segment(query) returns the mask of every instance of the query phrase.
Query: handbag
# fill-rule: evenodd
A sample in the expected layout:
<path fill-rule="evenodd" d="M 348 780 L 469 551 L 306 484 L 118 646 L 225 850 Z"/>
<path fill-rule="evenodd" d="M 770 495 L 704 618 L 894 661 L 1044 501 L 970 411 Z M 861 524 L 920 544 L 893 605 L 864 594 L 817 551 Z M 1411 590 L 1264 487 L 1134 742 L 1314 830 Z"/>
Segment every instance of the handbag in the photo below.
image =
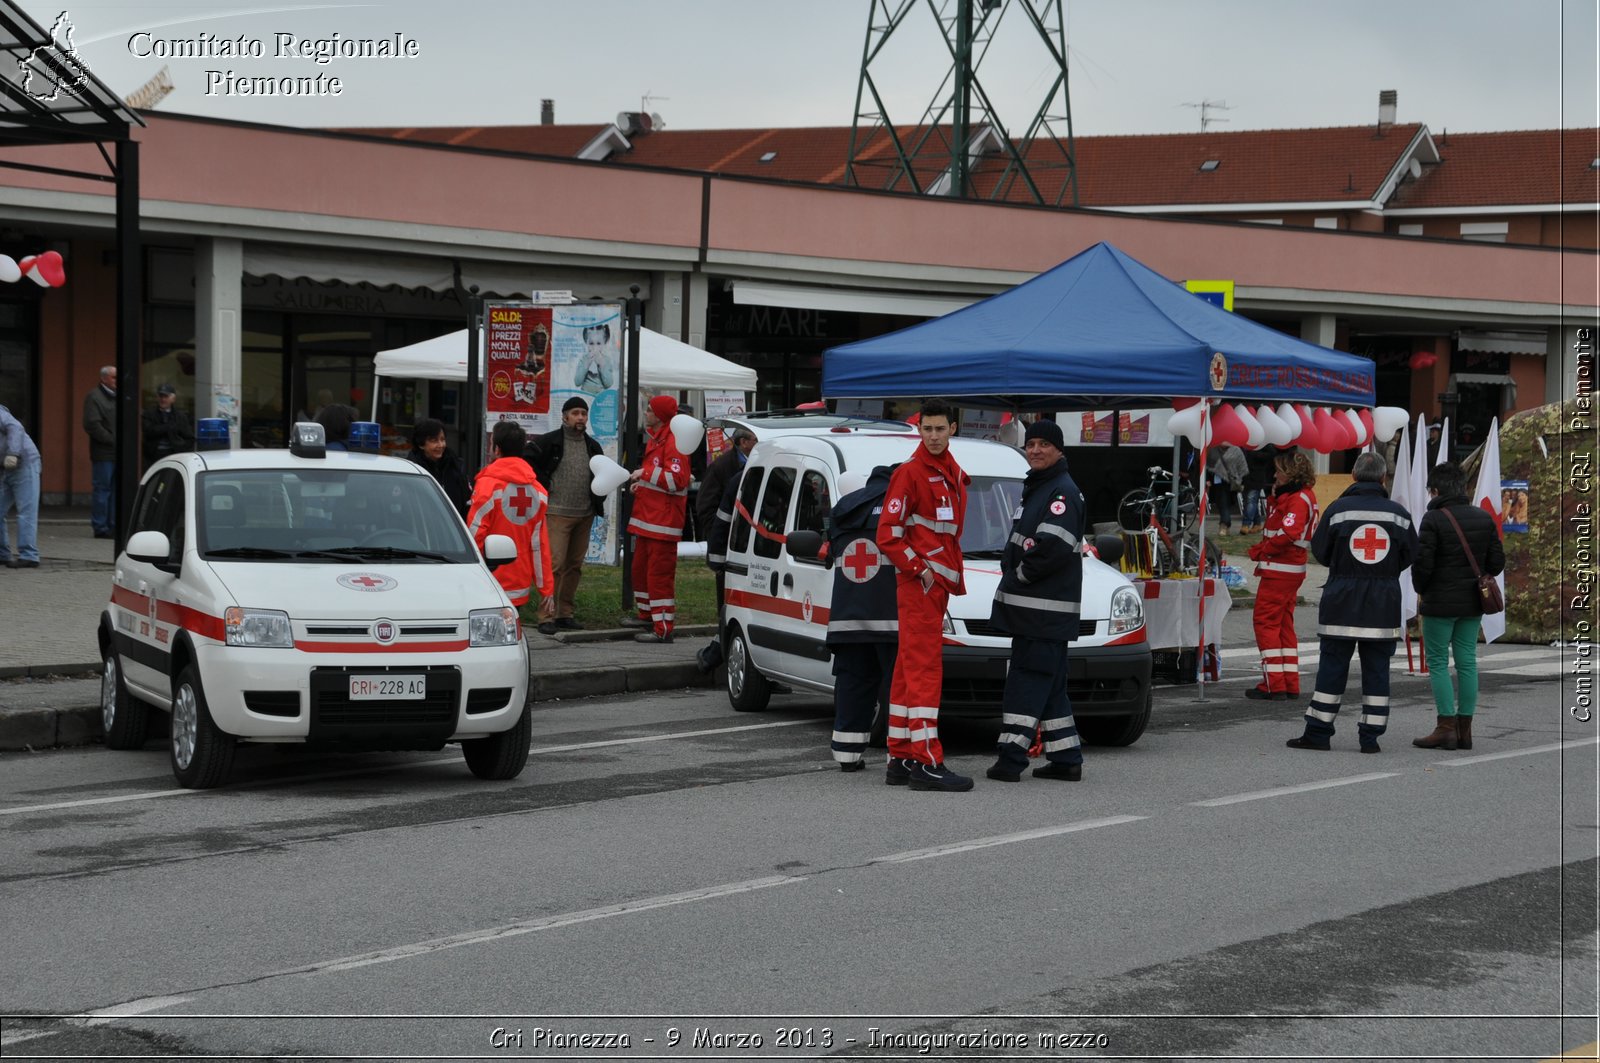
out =
<path fill-rule="evenodd" d="M 1494 577 L 1482 572 L 1457 520 L 1447 507 L 1441 507 L 1440 511 L 1450 521 L 1456 532 L 1477 581 L 1483 613 L 1487 615 L 1498 614 L 1504 610 L 1503 596 Z"/>

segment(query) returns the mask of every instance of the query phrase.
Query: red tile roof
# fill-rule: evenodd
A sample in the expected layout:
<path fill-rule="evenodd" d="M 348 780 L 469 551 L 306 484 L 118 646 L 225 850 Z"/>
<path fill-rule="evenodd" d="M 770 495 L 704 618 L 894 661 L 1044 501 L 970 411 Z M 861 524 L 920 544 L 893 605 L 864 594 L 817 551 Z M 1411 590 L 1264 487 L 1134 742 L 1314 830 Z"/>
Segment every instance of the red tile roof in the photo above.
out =
<path fill-rule="evenodd" d="M 1592 161 L 1600 157 L 1600 128 L 1472 133 L 1451 133 L 1433 138 L 1441 157 L 1440 164 L 1425 167 L 1421 178 L 1404 183 L 1387 205 L 1391 208 L 1461 208 L 1465 207 L 1600 202 L 1600 170 L 1590 169 Z"/>
<path fill-rule="evenodd" d="M 609 125 L 605 124 L 581 125 L 552 125 L 525 126 L 344 128 L 334 131 L 391 137 L 406 141 L 463 146 L 520 153 L 566 157 L 574 156 Z"/>

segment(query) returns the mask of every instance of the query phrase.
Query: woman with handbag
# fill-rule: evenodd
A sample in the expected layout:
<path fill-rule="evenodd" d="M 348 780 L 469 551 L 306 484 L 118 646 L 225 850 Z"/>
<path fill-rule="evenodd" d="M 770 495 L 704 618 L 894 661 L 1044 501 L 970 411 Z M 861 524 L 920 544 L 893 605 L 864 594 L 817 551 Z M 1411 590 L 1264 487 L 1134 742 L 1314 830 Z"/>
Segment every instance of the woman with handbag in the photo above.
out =
<path fill-rule="evenodd" d="M 1491 515 L 1469 502 L 1465 494 L 1465 475 L 1457 462 L 1450 461 L 1434 466 L 1428 474 L 1429 505 L 1419 527 L 1420 550 L 1412 569 L 1413 584 L 1418 594 L 1425 656 L 1436 705 L 1437 726 L 1430 734 L 1412 741 L 1415 747 L 1451 750 L 1472 748 L 1471 726 L 1476 707 L 1478 688 L 1476 648 L 1483 614 L 1501 611 L 1502 603 L 1492 578 L 1504 570 L 1504 556 L 1499 531 Z M 1460 697 L 1454 698 L 1448 664 L 1453 651 Z"/>

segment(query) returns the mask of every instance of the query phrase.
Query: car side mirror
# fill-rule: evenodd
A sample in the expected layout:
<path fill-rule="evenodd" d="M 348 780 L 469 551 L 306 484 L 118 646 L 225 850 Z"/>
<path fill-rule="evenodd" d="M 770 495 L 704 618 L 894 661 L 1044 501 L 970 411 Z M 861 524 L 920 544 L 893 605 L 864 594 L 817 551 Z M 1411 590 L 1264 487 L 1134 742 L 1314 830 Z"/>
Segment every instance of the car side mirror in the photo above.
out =
<path fill-rule="evenodd" d="M 504 534 L 492 534 L 486 538 L 483 548 L 483 555 L 487 566 L 491 571 L 516 559 L 517 549 L 514 540 Z"/>
<path fill-rule="evenodd" d="M 785 547 L 790 556 L 800 560 L 815 561 L 820 557 L 824 541 L 822 535 L 816 531 L 799 530 L 789 533 L 786 538 Z"/>
<path fill-rule="evenodd" d="M 1124 555 L 1125 549 L 1122 538 L 1117 535 L 1103 534 L 1095 536 L 1094 545 L 1100 560 L 1107 565 L 1116 565 Z"/>
<path fill-rule="evenodd" d="M 159 531 L 141 531 L 130 537 L 125 548 L 125 553 L 131 560 L 159 566 L 166 564 L 169 558 L 171 546 L 167 535 Z"/>

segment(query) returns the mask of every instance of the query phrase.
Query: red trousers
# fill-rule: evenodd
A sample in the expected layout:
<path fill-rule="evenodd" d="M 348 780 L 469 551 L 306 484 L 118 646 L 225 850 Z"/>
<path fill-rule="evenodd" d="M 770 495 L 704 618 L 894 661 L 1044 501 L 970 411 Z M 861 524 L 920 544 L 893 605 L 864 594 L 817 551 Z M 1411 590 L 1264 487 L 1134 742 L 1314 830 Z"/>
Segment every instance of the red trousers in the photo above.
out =
<path fill-rule="evenodd" d="M 937 721 L 942 685 L 943 624 L 949 595 L 941 583 L 925 593 L 920 579 L 899 572 L 897 579 L 899 647 L 891 683 L 888 723 L 888 756 L 933 765 L 943 763 L 942 748 L 938 735 Z"/>
<path fill-rule="evenodd" d="M 1300 692 L 1298 641 L 1294 624 L 1294 614 L 1297 592 L 1304 579 L 1304 574 L 1285 576 L 1265 575 L 1260 579 L 1254 609 L 1253 622 L 1263 675 L 1261 689 L 1271 692 L 1281 691 L 1296 694 Z"/>
<path fill-rule="evenodd" d="M 677 559 L 677 542 L 636 536 L 633 541 L 634 547 L 632 570 L 635 603 L 639 618 L 651 621 L 655 635 L 665 638 L 671 635 L 675 621 L 675 578 Z"/>

